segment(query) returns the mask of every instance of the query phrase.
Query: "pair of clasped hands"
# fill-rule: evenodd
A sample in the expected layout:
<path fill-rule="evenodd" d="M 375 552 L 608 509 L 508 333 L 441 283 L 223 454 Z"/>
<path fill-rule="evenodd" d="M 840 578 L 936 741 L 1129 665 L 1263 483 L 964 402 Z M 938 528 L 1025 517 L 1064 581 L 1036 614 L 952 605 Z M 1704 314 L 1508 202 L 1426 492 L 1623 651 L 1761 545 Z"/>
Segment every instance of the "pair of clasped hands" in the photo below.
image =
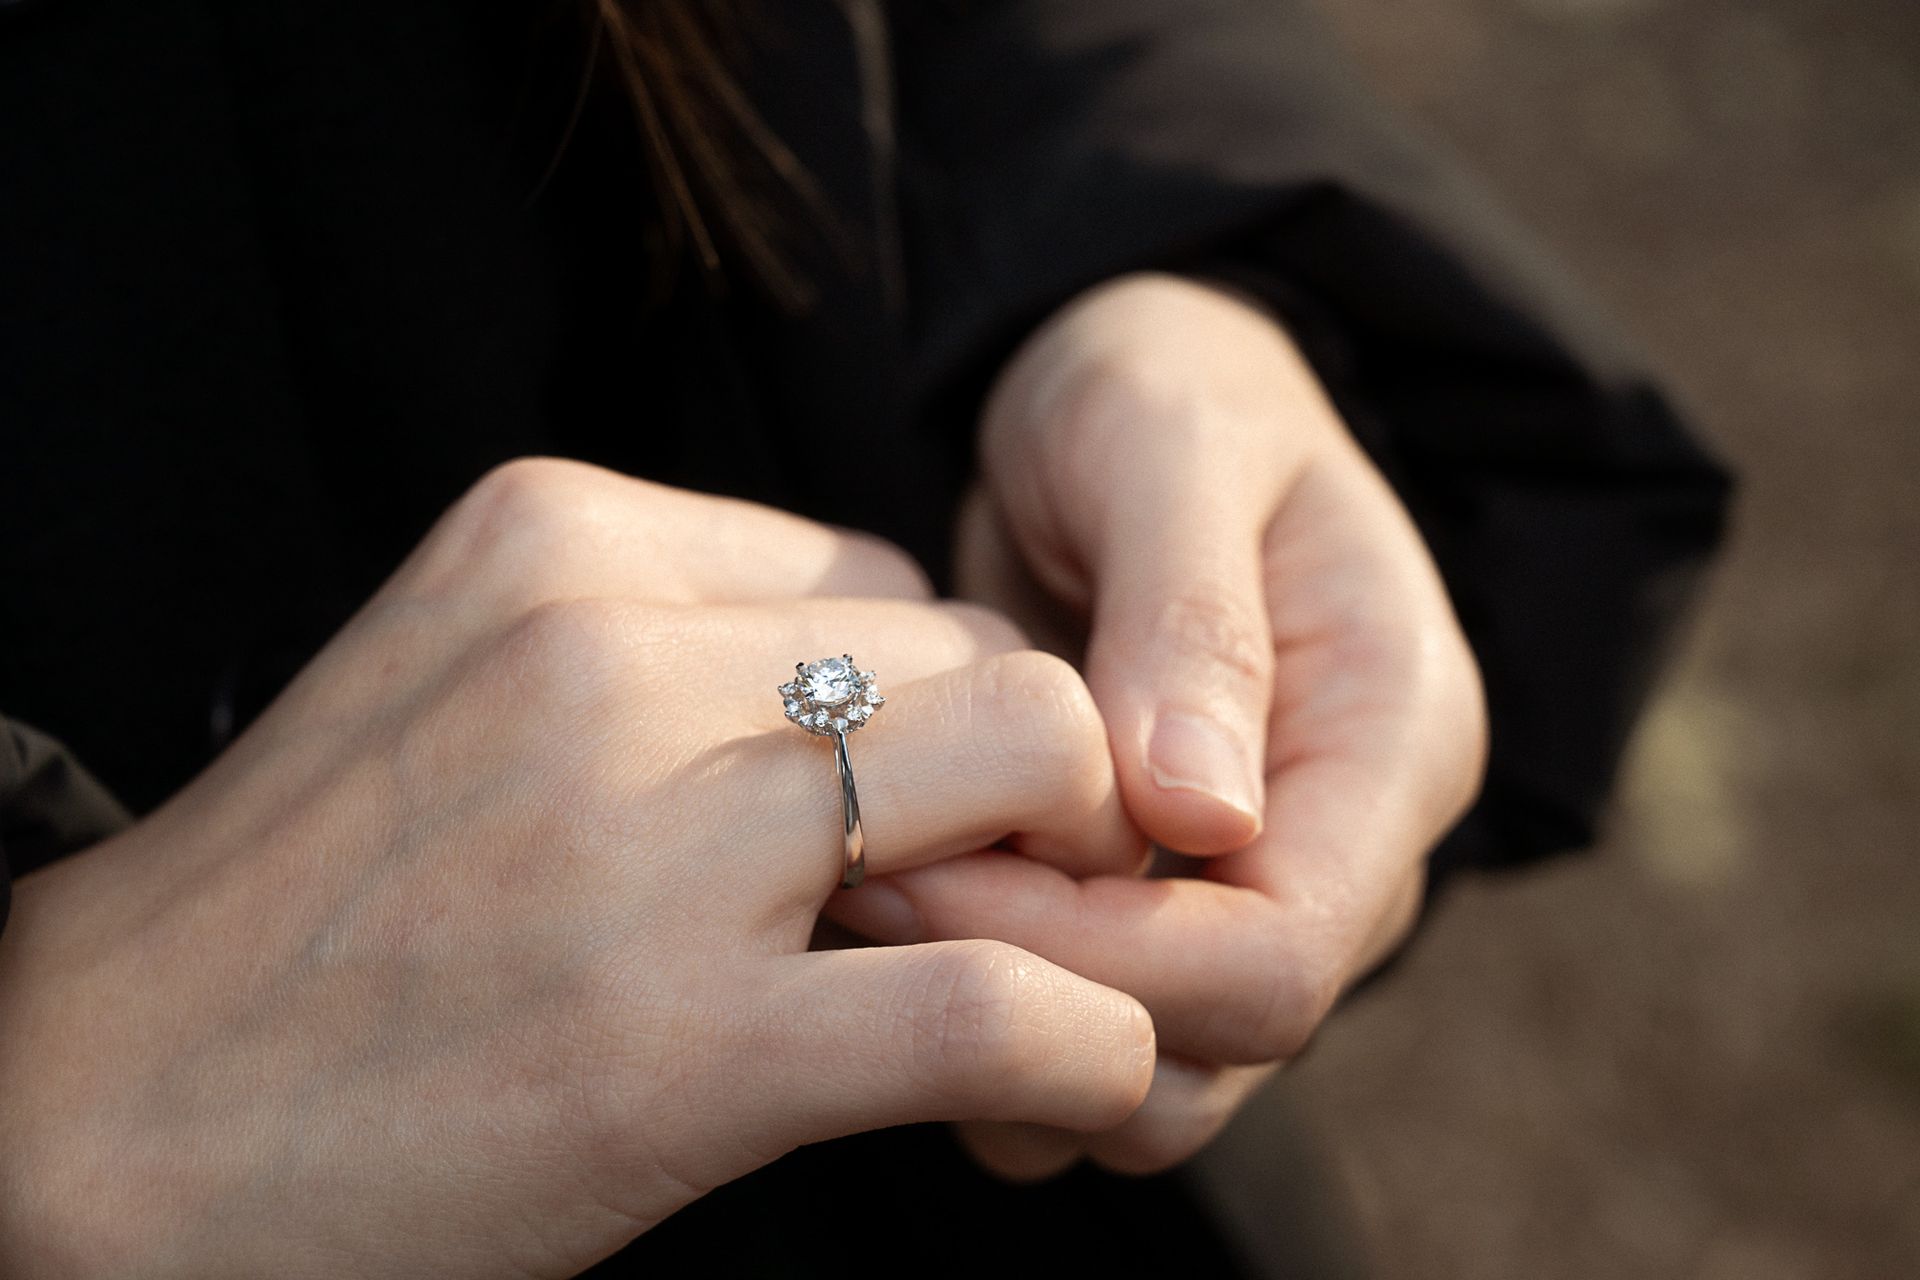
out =
<path fill-rule="evenodd" d="M 1083 294 L 1032 336 L 1001 376 L 982 423 L 983 481 L 959 530 L 962 587 L 977 603 L 935 601 L 909 558 L 872 538 L 563 461 L 513 462 L 482 480 L 246 734 L 181 794 L 121 836 L 21 881 L 0 959 L 0 1271 L 10 1276 L 570 1276 L 710 1189 L 811 1141 L 894 1123 L 950 1119 L 982 1162 L 1012 1177 L 1040 1177 L 1086 1157 L 1121 1171 L 1160 1170 L 1199 1149 L 1269 1072 L 1300 1050 L 1345 985 L 1388 954 L 1416 916 L 1425 853 L 1470 801 L 1481 774 L 1485 722 L 1475 668 L 1421 540 L 1274 320 L 1228 291 L 1146 274 Z M 853 745 L 871 859 L 867 885 L 840 893 L 839 801 L 828 750 L 785 723 L 775 688 L 796 661 L 848 652 L 880 674 L 889 703 Z M 1085 627 L 1083 669 L 1031 646 Z M 878 945 L 813 949 L 822 917 Z M 1148 875 L 1151 844 L 1194 856 L 1180 875 Z"/>

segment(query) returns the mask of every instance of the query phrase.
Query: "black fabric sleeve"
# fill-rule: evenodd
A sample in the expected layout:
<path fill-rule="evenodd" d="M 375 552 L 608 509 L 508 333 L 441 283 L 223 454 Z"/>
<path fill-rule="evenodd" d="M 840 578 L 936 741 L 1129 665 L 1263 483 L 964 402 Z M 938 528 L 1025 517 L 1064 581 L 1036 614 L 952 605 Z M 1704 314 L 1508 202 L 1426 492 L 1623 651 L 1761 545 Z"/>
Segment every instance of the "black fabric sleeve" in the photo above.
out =
<path fill-rule="evenodd" d="M 1436 884 L 1456 865 L 1514 862 L 1589 843 L 1635 713 L 1722 521 L 1729 480 L 1686 433 L 1641 368 L 1513 226 L 1429 148 L 1411 139 L 1369 99 L 1302 5 L 1281 0 L 972 0 L 896 7 L 894 49 L 900 103 L 898 180 L 911 314 L 929 402 L 970 416 L 992 373 L 1029 328 L 1076 291 L 1128 270 L 1160 267 L 1222 278 L 1265 299 L 1287 320 L 1358 436 L 1395 485 L 1431 544 L 1487 678 L 1494 748 L 1485 798 L 1435 856 Z"/>
<path fill-rule="evenodd" d="M 132 820 L 123 806 L 56 741 L 25 725 L 0 717 L 0 929 L 4 927 L 10 903 L 11 875 L 25 872 L 65 854 L 82 849 L 124 828 Z"/>

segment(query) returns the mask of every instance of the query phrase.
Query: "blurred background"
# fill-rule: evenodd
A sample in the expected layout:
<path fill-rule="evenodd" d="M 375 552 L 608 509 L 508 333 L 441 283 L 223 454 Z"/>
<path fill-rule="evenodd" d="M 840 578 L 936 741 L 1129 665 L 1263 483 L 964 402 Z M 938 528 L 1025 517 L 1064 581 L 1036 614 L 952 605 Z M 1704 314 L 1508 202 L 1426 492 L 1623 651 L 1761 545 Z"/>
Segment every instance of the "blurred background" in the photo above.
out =
<path fill-rule="evenodd" d="M 1354 1003 L 1205 1161 L 1200 1173 L 1259 1254 L 1325 1248 L 1322 1272 L 1397 1277 L 1698 1277 L 1710 1280 L 1920 1277 L 1920 2 L 1885 0 L 1326 0 L 1326 14 L 1377 88 L 1478 174 L 1631 332 L 1743 481 L 1732 539 L 1658 706 L 1642 728 L 1605 847 L 1504 879 L 1462 879 L 1395 976 Z M 1293 1163 L 1275 1156 L 1304 1144 L 1334 1171 L 1302 1210 L 1273 1211 Z"/>

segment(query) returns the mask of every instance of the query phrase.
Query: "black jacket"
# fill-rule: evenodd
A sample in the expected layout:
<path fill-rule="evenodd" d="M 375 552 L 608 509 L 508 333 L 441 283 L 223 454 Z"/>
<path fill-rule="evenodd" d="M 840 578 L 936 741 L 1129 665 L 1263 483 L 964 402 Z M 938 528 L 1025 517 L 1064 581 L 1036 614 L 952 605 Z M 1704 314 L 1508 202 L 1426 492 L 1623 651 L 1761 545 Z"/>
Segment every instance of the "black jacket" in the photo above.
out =
<path fill-rule="evenodd" d="M 795 249 L 819 296 L 810 312 L 788 315 L 739 283 L 718 296 L 692 271 L 663 282 L 646 245 L 656 205 L 619 95 L 601 85 L 567 132 L 583 57 L 578 24 L 559 0 L 33 0 L 0 6 L 0 706 L 19 721 L 0 737 L 0 851 L 18 874 L 123 820 L 112 801 L 23 723 L 58 736 L 137 812 L 194 774 L 328 636 L 451 499 L 493 461 L 532 451 L 564 453 L 873 528 L 943 569 L 950 510 L 969 473 L 972 418 L 990 373 L 1030 326 L 1078 289 L 1128 269 L 1156 266 L 1230 276 L 1286 313 L 1354 428 L 1399 488 L 1433 545 L 1488 678 L 1494 750 L 1486 798 L 1437 856 L 1436 868 L 1524 859 L 1587 842 L 1636 705 L 1718 524 L 1727 487 L 1635 365 L 1475 191 L 1376 110 L 1297 4 L 1270 0 L 928 0 L 784 0 L 747 73 L 770 123 L 806 160 L 839 213 L 842 251 Z M 861 506 L 821 508 L 791 478 L 800 441 L 826 437 L 863 456 Z"/>

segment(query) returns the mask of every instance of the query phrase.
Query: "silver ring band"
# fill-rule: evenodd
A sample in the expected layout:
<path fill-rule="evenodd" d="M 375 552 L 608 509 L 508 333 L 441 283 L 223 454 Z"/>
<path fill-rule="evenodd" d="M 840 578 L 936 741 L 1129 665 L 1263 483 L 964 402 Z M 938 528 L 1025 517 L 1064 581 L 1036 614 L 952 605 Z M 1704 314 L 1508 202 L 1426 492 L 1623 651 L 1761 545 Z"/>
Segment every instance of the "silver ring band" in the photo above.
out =
<path fill-rule="evenodd" d="M 865 876 L 865 840 L 860 808 L 847 743 L 848 735 L 867 725 L 886 700 L 880 693 L 873 672 L 860 670 L 849 655 L 796 664 L 794 679 L 779 687 L 787 720 L 813 735 L 833 738 L 842 799 L 844 860 L 841 887 L 856 888 Z"/>
<path fill-rule="evenodd" d="M 842 790 L 844 867 L 841 888 L 848 889 L 857 888 L 865 876 L 865 840 L 858 798 L 848 750 L 847 737 L 843 731 L 834 734 L 835 746 L 835 762 Z"/>

